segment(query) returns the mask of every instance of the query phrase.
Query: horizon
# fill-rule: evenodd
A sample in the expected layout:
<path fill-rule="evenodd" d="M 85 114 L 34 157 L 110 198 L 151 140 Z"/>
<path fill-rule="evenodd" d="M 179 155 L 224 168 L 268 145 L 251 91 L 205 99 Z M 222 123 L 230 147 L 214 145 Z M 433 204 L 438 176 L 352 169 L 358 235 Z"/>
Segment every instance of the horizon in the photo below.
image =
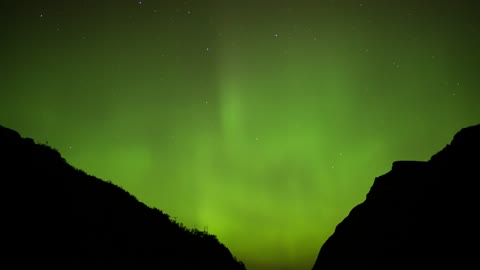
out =
<path fill-rule="evenodd" d="M 250 1 L 235 2 L 215 1 L 89 1 L 72 0 L 68 2 L 24 0 L 5 4 L 5 32 L 2 44 L 2 79 L 0 83 L 0 124 L 57 150 L 69 164 L 89 174 L 119 186 L 150 207 L 158 208 L 189 228 L 207 229 L 251 270 L 284 269 L 311 269 L 322 245 L 352 208 L 363 201 L 375 178 L 388 172 L 395 160 L 425 161 L 444 148 L 461 128 L 478 124 L 480 92 L 477 85 L 477 64 L 480 58 L 479 2 L 449 0 L 432 3 L 375 1 L 283 1 L 275 5 Z"/>

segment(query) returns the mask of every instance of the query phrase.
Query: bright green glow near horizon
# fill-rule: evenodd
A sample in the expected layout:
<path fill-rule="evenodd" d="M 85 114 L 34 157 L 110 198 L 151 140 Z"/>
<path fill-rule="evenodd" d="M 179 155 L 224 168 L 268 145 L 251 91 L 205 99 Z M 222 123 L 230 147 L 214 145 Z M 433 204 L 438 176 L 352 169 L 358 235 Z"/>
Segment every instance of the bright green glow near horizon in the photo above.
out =
<path fill-rule="evenodd" d="M 337 225 L 355 205 L 363 201 L 375 178 L 387 172 L 395 159 L 426 160 L 445 146 L 460 128 L 480 123 L 478 71 L 480 41 L 479 4 L 474 1 L 436 1 L 429 6 L 422 6 L 421 1 L 318 1 L 282 1 L 276 4 L 258 1 L 162 1 L 127 1 L 72 1 L 65 4 L 46 1 L 17 1 L 5 5 L 5 32 L 2 38 L 0 85 L 0 124 L 57 148 L 70 164 L 90 174 L 117 184 L 148 205 L 160 209 L 189 227 L 207 228 L 252 270 L 275 269 L 311 269 L 321 246 Z"/>

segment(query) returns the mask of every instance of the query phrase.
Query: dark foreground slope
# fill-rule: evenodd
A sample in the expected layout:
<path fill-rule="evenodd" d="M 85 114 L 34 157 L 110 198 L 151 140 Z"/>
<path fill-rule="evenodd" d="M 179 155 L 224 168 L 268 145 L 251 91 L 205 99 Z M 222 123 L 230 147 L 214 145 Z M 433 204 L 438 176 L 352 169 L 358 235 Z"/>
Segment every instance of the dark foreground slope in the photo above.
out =
<path fill-rule="evenodd" d="M 435 269 L 454 266 L 454 269 L 479 269 L 479 250 L 478 245 L 480 193 L 477 187 L 480 181 L 480 124 L 463 129 L 455 135 L 453 141 L 427 162 L 401 161 L 393 163 L 392 171 L 376 179 L 364 202 L 353 208 L 348 216 L 337 226 L 335 231 L 322 247 L 313 270 L 350 269 Z"/>
<path fill-rule="evenodd" d="M 171 221 L 169 216 L 156 209 L 148 207 L 124 190 L 110 183 L 98 179 L 72 167 L 62 158 L 58 152 L 45 145 L 35 144 L 32 139 L 22 138 L 17 132 L 0 126 L 0 174 L 2 201 L 1 224 L 1 244 L 2 248 L 0 265 L 13 265 L 19 268 L 24 265 L 63 267 L 69 269 L 75 266 L 86 266 L 93 270 L 98 266 L 108 267 L 121 266 L 155 269 L 245 269 L 243 263 L 237 261 L 223 244 L 219 243 L 215 236 L 195 230 L 188 230 L 183 225 Z"/>

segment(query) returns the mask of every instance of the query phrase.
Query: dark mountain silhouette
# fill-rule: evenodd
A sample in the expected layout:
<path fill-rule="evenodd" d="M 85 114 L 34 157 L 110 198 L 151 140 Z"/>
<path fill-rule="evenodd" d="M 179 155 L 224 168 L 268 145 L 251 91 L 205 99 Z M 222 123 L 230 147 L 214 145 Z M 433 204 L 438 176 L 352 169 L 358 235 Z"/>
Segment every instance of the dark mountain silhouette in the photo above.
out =
<path fill-rule="evenodd" d="M 2 240 L 2 264 L 18 267 L 27 265 L 61 267 L 57 269 L 70 269 L 75 266 L 88 266 L 90 270 L 98 267 L 128 266 L 137 268 L 163 269 L 245 269 L 244 264 L 236 259 L 224 245 L 219 242 L 215 236 L 201 231 L 188 229 L 182 224 L 171 220 L 168 215 L 157 209 L 148 207 L 126 191 L 115 185 L 89 175 L 69 165 L 58 152 L 47 145 L 37 144 L 31 139 L 21 137 L 17 132 L 0 126 L 0 175 L 2 190 L 3 205 L 1 214 Z"/>
<path fill-rule="evenodd" d="M 480 229 L 478 219 L 480 198 L 477 186 L 480 179 L 480 124 L 463 129 L 456 134 L 452 142 L 427 162 L 407 161 L 394 161 L 392 170 L 386 174 L 376 178 L 364 202 L 354 207 L 346 218 L 336 227 L 335 231 L 321 248 L 313 270 L 349 269 L 435 269 L 452 266 L 456 269 L 479 269 L 478 252 L 478 233 Z"/>

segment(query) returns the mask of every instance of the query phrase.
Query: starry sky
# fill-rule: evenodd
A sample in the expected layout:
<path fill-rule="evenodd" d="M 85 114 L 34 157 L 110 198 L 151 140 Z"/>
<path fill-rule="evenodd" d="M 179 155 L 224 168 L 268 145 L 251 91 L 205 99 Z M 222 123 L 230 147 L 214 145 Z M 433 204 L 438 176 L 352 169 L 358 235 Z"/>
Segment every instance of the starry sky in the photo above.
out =
<path fill-rule="evenodd" d="M 91 174 L 120 186 L 149 206 L 158 208 L 191 228 L 208 229 L 252 270 L 277 269 L 301 270 L 311 269 L 322 244 L 354 206 L 363 201 L 375 178 L 389 171 L 394 160 L 426 160 L 445 146 L 460 128 L 479 123 L 480 115 L 478 77 L 480 58 L 480 3 L 474 0 L 402 1 L 321 0 L 235 1 L 222 0 L 186 1 L 68 0 L 16 0 L 1 2 L 0 85 L 0 124 L 57 149 L 70 164 Z"/>

